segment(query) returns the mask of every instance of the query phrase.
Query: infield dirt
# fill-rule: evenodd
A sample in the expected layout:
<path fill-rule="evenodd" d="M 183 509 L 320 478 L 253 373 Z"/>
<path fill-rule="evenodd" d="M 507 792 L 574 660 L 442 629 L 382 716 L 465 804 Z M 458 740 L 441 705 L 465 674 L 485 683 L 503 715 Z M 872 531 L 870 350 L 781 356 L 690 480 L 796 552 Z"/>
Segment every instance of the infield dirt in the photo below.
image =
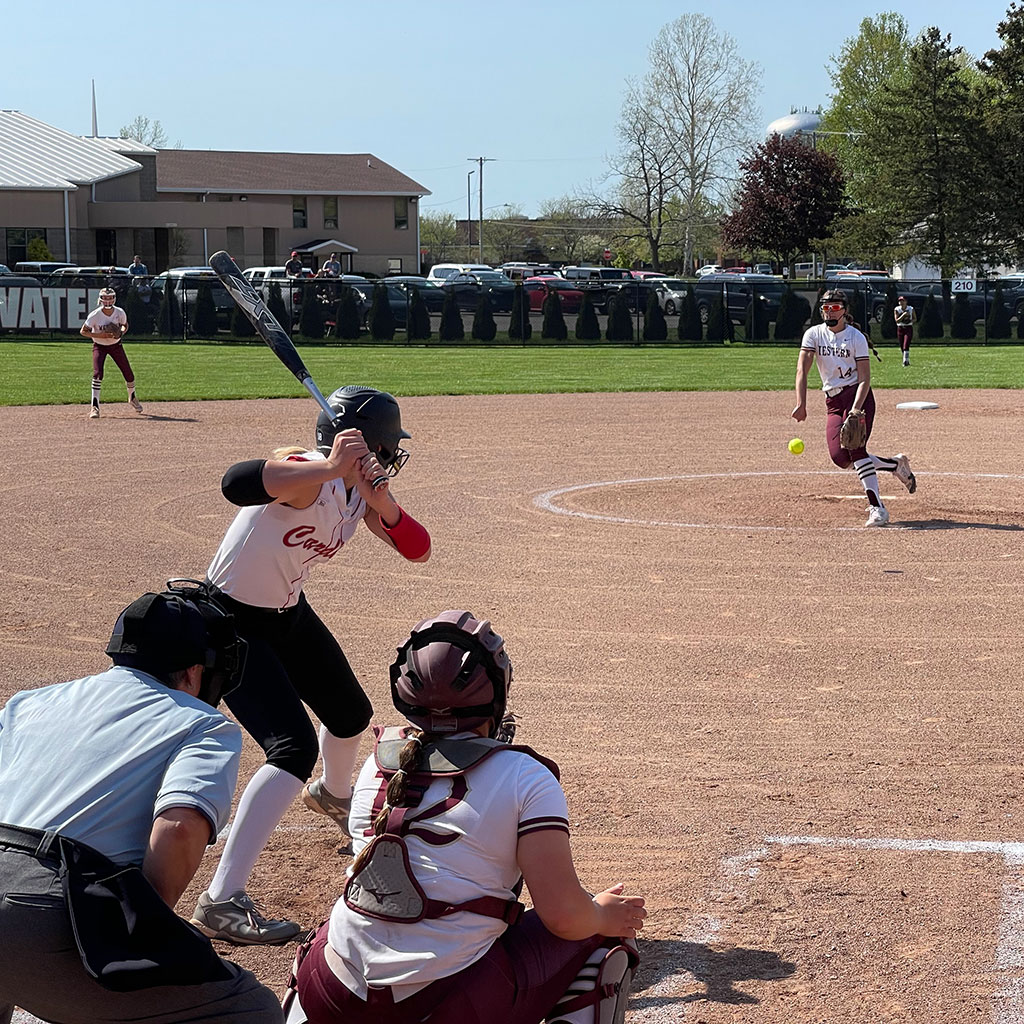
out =
<path fill-rule="evenodd" d="M 492 619 L 514 662 L 513 708 L 521 715 L 520 739 L 560 762 L 581 880 L 593 890 L 619 882 L 649 898 L 641 966 L 627 1020 L 717 1022 L 1024 1021 L 1024 845 L 1020 779 L 1020 622 L 1024 513 L 1017 392 L 880 390 L 872 452 L 909 454 L 919 485 L 913 498 L 888 474 L 881 479 L 893 526 L 863 531 L 864 498 L 854 473 L 833 470 L 823 443 L 823 401 L 812 400 L 802 457 L 786 451 L 793 429 L 789 393 L 661 394 L 414 398 L 401 402 L 413 457 L 394 485 L 395 496 L 431 529 L 435 553 L 427 565 L 406 564 L 365 533 L 313 574 L 306 593 L 347 652 L 382 722 L 392 722 L 386 665 L 414 622 L 447 607 L 465 607 Z M 85 406 L 2 409 L 4 495 L 1 700 L 17 690 L 102 670 L 110 626 L 124 604 L 172 576 L 201 576 L 234 512 L 218 491 L 223 469 L 281 444 L 311 441 L 316 409 L 307 399 L 234 403 L 146 403 L 146 416 L 112 403 L 92 422 Z M 345 865 L 335 827 L 295 802 L 259 862 L 250 889 L 273 913 L 316 925 L 340 892 Z M 223 951 L 280 991 L 294 953 L 288 948 Z M 215 866 L 216 846 L 178 907 L 187 916 Z M 939 401 L 937 412 L 897 412 L 895 403 L 915 398 Z M 246 781 L 261 761 L 247 737 L 240 779 Z"/>

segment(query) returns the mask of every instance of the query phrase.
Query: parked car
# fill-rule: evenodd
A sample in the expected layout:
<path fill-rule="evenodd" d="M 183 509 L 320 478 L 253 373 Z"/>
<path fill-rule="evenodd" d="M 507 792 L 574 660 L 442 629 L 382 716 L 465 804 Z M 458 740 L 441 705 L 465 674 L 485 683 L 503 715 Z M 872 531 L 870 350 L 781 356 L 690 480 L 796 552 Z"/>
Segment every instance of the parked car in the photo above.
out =
<path fill-rule="evenodd" d="M 725 296 L 729 317 L 734 322 L 743 323 L 752 294 L 765 303 L 769 321 L 775 321 L 780 301 L 786 286 L 780 279 L 765 275 L 716 274 L 705 276 L 693 285 L 698 312 L 702 323 L 707 323 L 712 306 L 721 296 Z"/>
<path fill-rule="evenodd" d="M 758 263 L 753 266 L 752 272 L 756 274 L 767 275 L 771 275 L 773 272 L 771 264 L 767 263 Z"/>
<path fill-rule="evenodd" d="M 662 309 L 666 315 L 674 315 L 679 312 L 689 282 L 681 279 L 666 278 L 658 280 L 656 289 Z"/>
<path fill-rule="evenodd" d="M 699 278 L 712 274 L 717 274 L 722 272 L 722 267 L 716 264 L 711 264 L 709 265 L 705 265 L 699 268 L 696 272 L 696 276 Z"/>
<path fill-rule="evenodd" d="M 423 277 L 408 275 L 401 276 L 390 276 L 385 279 L 385 283 L 398 289 L 411 301 L 411 296 L 414 289 L 418 290 L 429 312 L 438 313 L 442 310 L 445 298 L 445 292 L 440 285 Z"/>
<path fill-rule="evenodd" d="M 8 275 L 12 273 L 12 272 L 6 265 L 0 264 L 0 275 Z"/>
<path fill-rule="evenodd" d="M 14 273 L 19 274 L 26 274 L 31 276 L 44 277 L 49 274 L 58 269 L 75 266 L 73 264 L 62 262 L 45 261 L 41 262 L 33 261 L 16 263 L 14 267 Z"/>
<path fill-rule="evenodd" d="M 365 279 L 349 283 L 356 299 L 361 324 L 364 329 L 368 328 L 368 322 L 373 300 L 375 285 L 382 284 L 386 290 L 388 302 L 398 328 L 405 329 L 410 298 L 405 289 L 391 278 L 370 281 Z"/>
<path fill-rule="evenodd" d="M 500 271 L 490 269 L 468 273 L 459 273 L 451 276 L 442 284 L 443 290 L 454 292 L 458 307 L 462 310 L 474 310 L 482 293 L 486 291 L 490 293 L 492 307 L 495 312 L 511 313 L 515 284 Z"/>
<path fill-rule="evenodd" d="M 526 279 L 523 283 L 524 291 L 528 297 L 531 310 L 541 310 L 549 292 L 558 291 L 564 313 L 574 313 L 578 312 L 582 304 L 584 292 L 570 282 L 555 276 L 545 275 Z"/>
<path fill-rule="evenodd" d="M 184 312 L 187 308 L 190 321 L 196 301 L 200 284 L 205 281 L 209 283 L 217 315 L 218 329 L 229 329 L 235 306 L 235 302 L 212 269 L 208 266 L 172 268 L 154 277 L 152 281 L 153 290 L 162 294 L 169 285 L 173 290 Z"/>
<path fill-rule="evenodd" d="M 494 268 L 486 264 L 463 263 L 440 263 L 432 266 L 426 275 L 427 279 L 438 284 L 442 284 L 447 280 L 455 275 L 480 271 L 492 272 Z"/>
<path fill-rule="evenodd" d="M 642 280 L 653 279 L 662 279 L 667 277 L 668 275 L 658 272 L 646 270 L 632 270 L 630 272 L 633 278 Z"/>
<path fill-rule="evenodd" d="M 591 294 L 592 301 L 599 312 L 606 312 L 609 298 L 623 287 L 635 281 L 630 271 L 622 268 L 583 265 L 585 266 L 567 266 L 562 269 L 562 276 L 576 287 Z"/>
<path fill-rule="evenodd" d="M 532 277 L 549 276 L 554 275 L 554 268 L 549 264 L 544 264 L 521 262 L 505 263 L 497 269 L 514 281 L 526 280 Z"/>

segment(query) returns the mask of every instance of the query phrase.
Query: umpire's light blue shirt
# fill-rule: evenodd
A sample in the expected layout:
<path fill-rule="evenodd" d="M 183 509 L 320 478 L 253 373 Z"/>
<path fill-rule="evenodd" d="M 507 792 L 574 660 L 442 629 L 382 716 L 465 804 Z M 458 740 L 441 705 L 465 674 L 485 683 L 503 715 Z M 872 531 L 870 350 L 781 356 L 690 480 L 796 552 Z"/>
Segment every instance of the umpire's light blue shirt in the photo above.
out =
<path fill-rule="evenodd" d="M 187 693 L 167 687 L 143 671 L 116 666 L 101 674 L 15 694 L 0 713 L 0 822 L 56 832 L 84 842 L 122 864 L 142 864 L 154 817 L 171 807 L 190 807 L 204 814 L 211 823 L 211 838 L 228 821 L 241 747 L 241 729 L 218 711 Z"/>

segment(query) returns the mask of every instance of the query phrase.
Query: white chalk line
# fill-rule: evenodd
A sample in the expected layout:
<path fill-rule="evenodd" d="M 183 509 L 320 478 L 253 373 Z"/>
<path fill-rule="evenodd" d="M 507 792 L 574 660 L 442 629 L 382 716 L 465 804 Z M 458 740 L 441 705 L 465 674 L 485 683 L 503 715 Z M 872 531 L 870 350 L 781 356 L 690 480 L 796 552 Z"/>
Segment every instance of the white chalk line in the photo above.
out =
<path fill-rule="evenodd" d="M 576 492 L 627 485 L 713 479 L 736 479 L 764 477 L 823 476 L 849 476 L 850 470 L 822 470 L 818 471 L 751 471 L 720 473 L 705 473 L 600 481 L 555 488 L 536 496 L 533 500 L 534 506 L 551 513 L 595 521 L 644 526 L 736 531 L 781 532 L 861 531 L 863 526 L 781 526 L 654 520 L 589 512 L 565 508 L 554 501 L 558 497 Z M 949 470 L 916 474 L 919 480 L 925 477 L 954 477 L 975 479 L 1024 480 L 1023 475 L 998 473 L 963 473 Z M 886 530 L 908 529 L 894 522 Z"/>
<path fill-rule="evenodd" d="M 765 847 L 722 860 L 724 885 L 718 894 L 712 893 L 713 900 L 725 895 L 742 895 L 746 885 L 756 877 L 768 846 L 815 846 L 824 848 L 921 853 L 983 854 L 1002 857 L 1005 869 L 1000 905 L 997 945 L 992 970 L 1001 980 L 991 997 L 991 1019 L 994 1024 L 1024 1024 L 1024 842 L 1013 842 L 924 838 L 919 839 L 777 835 L 764 837 Z M 696 942 L 714 941 L 722 931 L 722 921 L 704 914 L 695 924 Z M 678 973 L 654 986 L 650 991 L 665 989 L 661 994 L 671 994 L 673 983 L 686 978 L 685 973 Z"/>

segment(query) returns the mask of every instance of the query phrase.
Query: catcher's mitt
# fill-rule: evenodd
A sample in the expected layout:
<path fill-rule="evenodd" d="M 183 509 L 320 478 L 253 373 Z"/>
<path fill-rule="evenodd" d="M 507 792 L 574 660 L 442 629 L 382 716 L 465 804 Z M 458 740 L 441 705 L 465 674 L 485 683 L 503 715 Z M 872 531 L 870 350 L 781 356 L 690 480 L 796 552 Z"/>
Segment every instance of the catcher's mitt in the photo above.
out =
<path fill-rule="evenodd" d="M 855 412 L 851 410 L 842 423 L 839 436 L 842 448 L 853 451 L 864 447 L 867 440 L 867 425 L 866 416 L 863 411 Z"/>

